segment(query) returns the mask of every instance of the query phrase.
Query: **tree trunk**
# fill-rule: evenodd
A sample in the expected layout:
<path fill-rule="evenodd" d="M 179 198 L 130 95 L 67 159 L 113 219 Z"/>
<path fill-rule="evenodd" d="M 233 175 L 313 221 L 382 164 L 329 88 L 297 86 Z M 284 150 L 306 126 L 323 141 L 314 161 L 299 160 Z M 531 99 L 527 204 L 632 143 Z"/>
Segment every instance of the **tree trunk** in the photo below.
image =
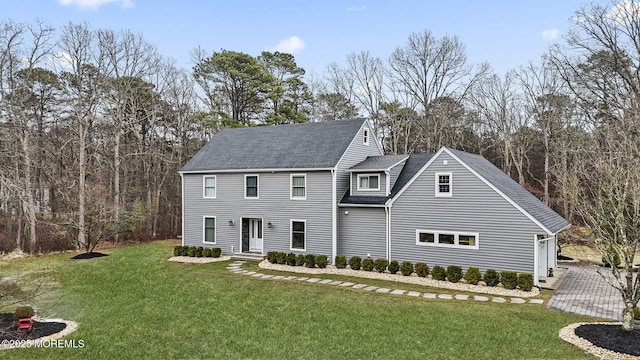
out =
<path fill-rule="evenodd" d="M 624 306 L 625 304 L 623 311 L 623 322 L 622 326 L 624 330 L 629 331 L 635 330 L 634 329 L 634 313 L 635 305 L 633 301 L 631 300 L 626 300 Z"/>
<path fill-rule="evenodd" d="M 120 147 L 120 142 L 121 134 L 120 127 L 118 124 L 114 141 L 115 142 L 114 147 L 114 195 L 113 204 L 116 224 L 119 222 L 120 208 L 120 153 L 119 155 Z M 115 234 L 115 242 L 117 243 L 119 240 L 119 230 Z"/>
<path fill-rule="evenodd" d="M 86 166 L 86 136 L 85 134 L 86 130 L 83 123 L 84 119 L 77 119 L 80 121 L 79 130 L 79 178 L 78 201 L 78 244 L 81 246 L 86 243 L 85 234 L 85 188 Z M 89 252 L 89 248 L 85 248 L 85 252 Z"/>
<path fill-rule="evenodd" d="M 25 196 L 22 202 L 27 221 L 29 236 L 29 250 L 32 254 L 36 248 L 36 218 L 34 206 L 34 200 L 31 176 L 31 158 L 29 152 L 29 144 L 27 134 L 23 133 L 21 140 L 24 163 L 24 186 Z"/>

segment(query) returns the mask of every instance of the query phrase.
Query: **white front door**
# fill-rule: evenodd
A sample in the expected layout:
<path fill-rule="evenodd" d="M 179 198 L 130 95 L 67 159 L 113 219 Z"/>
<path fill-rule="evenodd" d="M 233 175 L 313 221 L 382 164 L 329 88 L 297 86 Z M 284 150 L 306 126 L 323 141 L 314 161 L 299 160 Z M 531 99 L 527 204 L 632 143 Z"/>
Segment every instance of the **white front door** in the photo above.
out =
<path fill-rule="evenodd" d="M 249 251 L 254 252 L 262 252 L 263 248 L 263 236 L 262 219 L 249 219 Z"/>
<path fill-rule="evenodd" d="M 543 277 L 548 275 L 548 271 L 549 265 L 548 260 L 547 241 L 539 241 L 538 244 L 538 275 Z"/>

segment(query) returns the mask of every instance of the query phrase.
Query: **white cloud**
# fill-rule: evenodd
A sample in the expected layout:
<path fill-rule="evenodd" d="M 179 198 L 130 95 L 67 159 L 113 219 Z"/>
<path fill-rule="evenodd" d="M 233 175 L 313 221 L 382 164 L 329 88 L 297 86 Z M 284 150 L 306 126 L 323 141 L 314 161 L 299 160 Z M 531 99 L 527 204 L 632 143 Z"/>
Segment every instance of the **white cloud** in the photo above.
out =
<path fill-rule="evenodd" d="M 305 45 L 304 41 L 297 36 L 294 35 L 286 39 L 280 41 L 276 46 L 272 48 L 272 51 L 277 51 L 279 52 L 292 54 L 300 50 L 304 49 Z"/>
<path fill-rule="evenodd" d="M 366 10 L 367 8 L 366 6 L 362 6 L 358 7 L 352 6 L 353 7 L 348 7 L 347 10 L 349 12 L 361 12 Z"/>
<path fill-rule="evenodd" d="M 119 3 L 122 8 L 130 8 L 135 7 L 135 3 L 131 0 L 58 0 L 58 2 L 64 6 L 75 6 L 81 9 L 96 10 L 101 6 L 105 4 L 112 3 Z"/>
<path fill-rule="evenodd" d="M 559 33 L 558 29 L 556 28 L 552 28 L 554 29 L 549 29 L 545 30 L 541 33 L 542 37 L 547 40 L 554 40 L 558 37 Z"/>

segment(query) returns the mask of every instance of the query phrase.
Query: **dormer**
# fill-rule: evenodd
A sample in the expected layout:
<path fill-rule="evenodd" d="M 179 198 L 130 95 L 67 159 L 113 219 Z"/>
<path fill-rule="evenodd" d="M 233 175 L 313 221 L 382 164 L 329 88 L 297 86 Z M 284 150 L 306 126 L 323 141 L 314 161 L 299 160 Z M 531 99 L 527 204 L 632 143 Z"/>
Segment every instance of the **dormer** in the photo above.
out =
<path fill-rule="evenodd" d="M 360 163 L 352 167 L 348 171 L 350 174 L 350 192 L 351 196 L 385 197 L 390 195 L 391 190 L 409 155 L 391 155 L 387 156 L 370 156 Z"/>

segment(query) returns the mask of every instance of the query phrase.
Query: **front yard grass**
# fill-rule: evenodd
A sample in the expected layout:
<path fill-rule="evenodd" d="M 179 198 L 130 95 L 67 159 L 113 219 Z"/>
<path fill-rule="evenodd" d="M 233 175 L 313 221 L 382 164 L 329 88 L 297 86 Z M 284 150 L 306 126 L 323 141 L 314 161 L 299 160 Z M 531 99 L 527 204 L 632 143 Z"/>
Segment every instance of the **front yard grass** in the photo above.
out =
<path fill-rule="evenodd" d="M 84 348 L 13 349 L 0 352 L 2 359 L 28 359 L 57 358 L 61 359 L 254 358 L 349 359 L 353 358 L 436 359 L 571 359 L 588 358 L 582 351 L 563 342 L 558 336 L 559 329 L 570 323 L 589 320 L 590 318 L 545 310 L 543 306 L 484 303 L 470 301 L 432 300 L 375 293 L 316 284 L 260 279 L 234 274 L 226 270 L 228 262 L 204 264 L 182 264 L 165 261 L 172 253 L 172 242 L 164 241 L 137 246 L 109 249 L 110 256 L 91 260 L 71 261 L 69 253 L 14 261 L 0 266 L 0 273 L 24 269 L 55 268 L 59 282 L 57 289 L 34 304 L 43 316 L 58 317 L 78 322 L 79 329 L 64 339 L 84 340 Z"/>

